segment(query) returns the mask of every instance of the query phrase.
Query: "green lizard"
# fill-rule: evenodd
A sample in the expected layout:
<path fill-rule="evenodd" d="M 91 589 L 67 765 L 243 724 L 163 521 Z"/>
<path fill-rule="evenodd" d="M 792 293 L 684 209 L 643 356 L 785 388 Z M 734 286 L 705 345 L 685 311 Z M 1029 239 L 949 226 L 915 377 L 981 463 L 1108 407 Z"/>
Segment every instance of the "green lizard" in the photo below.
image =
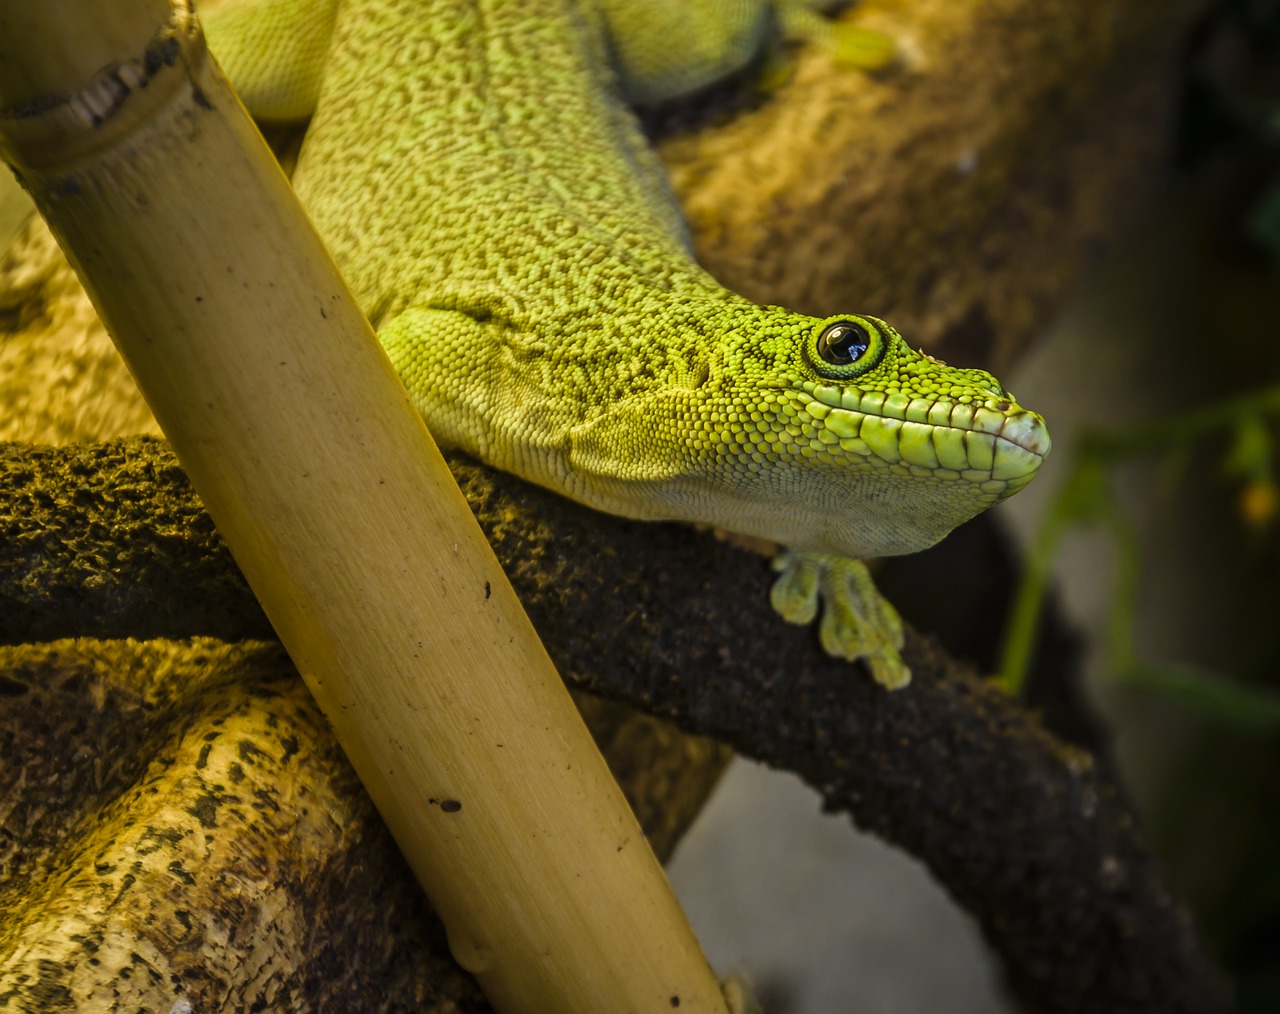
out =
<path fill-rule="evenodd" d="M 920 550 L 1032 480 L 1050 446 L 1042 419 L 1023 408 L 986 372 L 953 368 L 911 349 L 886 322 L 861 314 L 819 319 L 752 303 L 725 289 L 697 265 L 658 161 L 640 133 L 618 84 L 645 100 L 705 83 L 745 60 L 771 24 L 766 0 L 683 4 L 692 27 L 645 45 L 640 17 L 668 5 L 565 0 L 229 0 L 205 19 L 212 48 L 254 113 L 270 119 L 313 115 L 294 183 L 436 440 L 603 511 L 635 518 L 698 522 L 783 543 L 773 605 L 792 622 L 810 622 L 823 600 L 822 642 L 831 654 L 867 660 L 875 679 L 890 689 L 907 683 L 898 615 L 877 593 L 860 559 Z"/>

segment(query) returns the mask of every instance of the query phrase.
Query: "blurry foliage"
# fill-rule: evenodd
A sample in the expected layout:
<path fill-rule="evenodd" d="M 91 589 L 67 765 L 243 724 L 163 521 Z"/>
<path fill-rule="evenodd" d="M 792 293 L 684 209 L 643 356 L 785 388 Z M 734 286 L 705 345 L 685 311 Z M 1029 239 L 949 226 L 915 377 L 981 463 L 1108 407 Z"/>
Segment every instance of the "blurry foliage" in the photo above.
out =
<path fill-rule="evenodd" d="M 1001 678 L 1012 694 L 1024 689 L 1040 617 L 1063 536 L 1075 526 L 1102 526 L 1112 535 L 1117 556 L 1116 577 L 1106 646 L 1109 675 L 1120 682 L 1177 701 L 1202 716 L 1240 727 L 1280 733 L 1280 692 L 1239 683 L 1228 676 L 1188 664 L 1145 665 L 1134 649 L 1135 618 L 1139 599 L 1140 552 L 1137 537 L 1115 494 L 1115 473 L 1128 462 L 1158 454 L 1175 463 L 1187 461 L 1190 452 L 1202 441 L 1216 440 L 1223 450 L 1220 456 L 1222 478 L 1237 487 L 1238 521 L 1264 539 L 1280 535 L 1280 491 L 1276 484 L 1276 425 L 1280 420 L 1280 384 L 1256 394 L 1233 398 L 1156 424 L 1120 432 L 1090 430 L 1081 434 L 1072 462 L 1041 523 L 1012 611 L 1000 666 Z"/>

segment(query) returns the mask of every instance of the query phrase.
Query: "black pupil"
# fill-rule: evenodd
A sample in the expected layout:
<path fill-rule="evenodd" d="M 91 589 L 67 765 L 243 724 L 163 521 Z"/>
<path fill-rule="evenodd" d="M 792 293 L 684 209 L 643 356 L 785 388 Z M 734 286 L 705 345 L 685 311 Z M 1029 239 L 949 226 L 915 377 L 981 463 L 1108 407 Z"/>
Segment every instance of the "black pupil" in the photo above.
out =
<path fill-rule="evenodd" d="M 824 360 L 833 365 L 846 365 L 855 362 L 863 356 L 869 347 L 870 339 L 865 329 L 851 322 L 842 322 L 830 325 L 822 332 L 818 342 L 818 352 Z"/>

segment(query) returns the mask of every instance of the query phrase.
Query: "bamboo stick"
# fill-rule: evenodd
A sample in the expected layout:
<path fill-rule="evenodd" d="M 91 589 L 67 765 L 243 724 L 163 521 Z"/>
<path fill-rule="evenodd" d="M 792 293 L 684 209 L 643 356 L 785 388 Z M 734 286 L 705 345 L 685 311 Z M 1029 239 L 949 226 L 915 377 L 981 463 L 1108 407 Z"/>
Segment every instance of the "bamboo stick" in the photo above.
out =
<path fill-rule="evenodd" d="M 361 778 L 445 922 L 455 958 L 475 975 L 497 1009 L 510 1012 L 724 1011 L 722 995 L 655 859 L 424 427 L 271 156 L 209 58 L 189 3 L 160 0 L 0 0 L 0 148 L 50 222 L 206 505 Z"/>

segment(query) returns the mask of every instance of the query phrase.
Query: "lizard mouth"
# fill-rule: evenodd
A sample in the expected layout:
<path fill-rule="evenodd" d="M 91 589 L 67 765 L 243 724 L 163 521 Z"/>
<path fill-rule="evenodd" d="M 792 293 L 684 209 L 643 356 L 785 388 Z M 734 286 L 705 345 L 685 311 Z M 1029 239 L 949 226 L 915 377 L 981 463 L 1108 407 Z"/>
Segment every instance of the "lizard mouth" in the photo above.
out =
<path fill-rule="evenodd" d="M 987 482 L 1004 482 L 1005 488 L 999 492 L 1001 500 L 1019 490 L 1034 478 L 1050 450 L 1051 441 L 1043 419 L 1036 413 L 1021 409 L 1007 416 L 999 433 L 994 434 L 991 479 L 982 481 L 985 489 Z M 974 439 L 973 430 L 965 439 Z"/>
<path fill-rule="evenodd" d="M 915 476 L 970 481 L 1001 500 L 1033 479 L 1048 453 L 1052 443 L 1042 417 L 1007 398 L 992 397 L 979 402 L 956 402 L 910 399 L 900 394 L 865 393 L 813 385 L 806 409 L 820 427 L 836 438 L 843 452 L 876 457 L 889 466 L 908 469 Z"/>
<path fill-rule="evenodd" d="M 1007 415 L 998 433 L 994 434 L 998 439 L 1013 445 L 1036 459 L 1038 463 L 1043 462 L 1051 448 L 1051 440 L 1043 418 L 1036 413 L 1021 408 Z"/>

